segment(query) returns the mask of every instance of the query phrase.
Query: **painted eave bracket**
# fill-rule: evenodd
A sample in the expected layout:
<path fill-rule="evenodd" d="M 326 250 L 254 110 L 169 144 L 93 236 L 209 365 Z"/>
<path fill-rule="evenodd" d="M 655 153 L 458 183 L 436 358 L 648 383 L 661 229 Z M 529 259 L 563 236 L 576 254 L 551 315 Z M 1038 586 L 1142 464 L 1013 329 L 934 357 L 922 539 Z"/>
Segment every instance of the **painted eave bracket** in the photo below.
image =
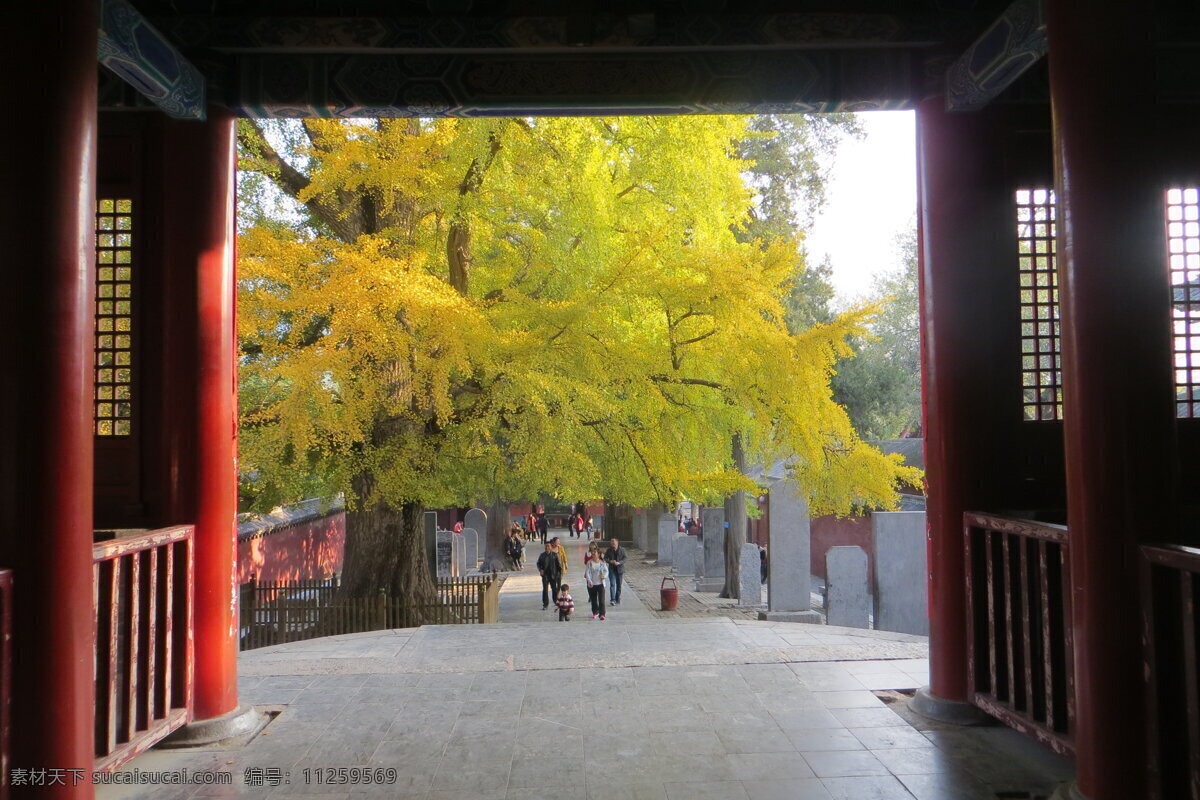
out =
<path fill-rule="evenodd" d="M 946 108 L 953 112 L 977 110 L 987 105 L 1047 53 L 1047 45 L 1044 0 L 1016 0 L 950 67 L 946 75 Z"/>
<path fill-rule="evenodd" d="M 100 24 L 97 51 L 99 63 L 120 77 L 169 115 L 178 119 L 205 120 L 205 81 L 200 72 L 156 29 L 126 0 L 98 0 L 100 7 Z"/>

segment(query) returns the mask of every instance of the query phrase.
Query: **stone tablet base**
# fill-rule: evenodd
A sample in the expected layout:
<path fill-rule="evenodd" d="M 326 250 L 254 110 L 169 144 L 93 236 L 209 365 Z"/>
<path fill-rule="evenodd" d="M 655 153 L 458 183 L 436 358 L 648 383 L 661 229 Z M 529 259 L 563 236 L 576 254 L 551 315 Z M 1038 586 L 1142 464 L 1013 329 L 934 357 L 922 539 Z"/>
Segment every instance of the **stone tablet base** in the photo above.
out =
<path fill-rule="evenodd" d="M 246 706 L 240 706 L 233 711 L 218 717 L 195 721 L 178 729 L 156 745 L 160 748 L 178 748 L 201 747 L 222 741 L 255 733 L 270 721 L 270 717 L 254 708 Z"/>
<path fill-rule="evenodd" d="M 723 590 L 725 583 L 724 578 L 695 580 L 695 591 L 717 593 Z"/>
<path fill-rule="evenodd" d="M 781 611 L 760 611 L 758 614 L 758 620 L 762 621 L 819 624 L 824 624 L 824 618 L 819 612 L 812 610 L 806 611 L 785 612 Z"/>
<path fill-rule="evenodd" d="M 931 719 L 945 723 L 964 726 L 979 726 L 995 724 L 995 720 L 977 707 L 965 702 L 948 700 L 934 696 L 926 686 L 918 690 L 908 705 L 915 712 Z"/>

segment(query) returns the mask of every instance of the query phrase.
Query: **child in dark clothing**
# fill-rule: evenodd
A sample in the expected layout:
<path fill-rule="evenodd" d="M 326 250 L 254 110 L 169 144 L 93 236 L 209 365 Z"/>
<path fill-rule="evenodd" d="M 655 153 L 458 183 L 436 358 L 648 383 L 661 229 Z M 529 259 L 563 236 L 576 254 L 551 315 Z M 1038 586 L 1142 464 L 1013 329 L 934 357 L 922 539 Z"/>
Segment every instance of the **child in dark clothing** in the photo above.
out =
<path fill-rule="evenodd" d="M 574 605 L 573 599 L 569 593 L 569 586 L 563 583 L 560 587 L 559 593 L 555 599 L 555 603 L 559 610 L 559 621 L 569 621 L 571 613 L 573 613 Z"/>

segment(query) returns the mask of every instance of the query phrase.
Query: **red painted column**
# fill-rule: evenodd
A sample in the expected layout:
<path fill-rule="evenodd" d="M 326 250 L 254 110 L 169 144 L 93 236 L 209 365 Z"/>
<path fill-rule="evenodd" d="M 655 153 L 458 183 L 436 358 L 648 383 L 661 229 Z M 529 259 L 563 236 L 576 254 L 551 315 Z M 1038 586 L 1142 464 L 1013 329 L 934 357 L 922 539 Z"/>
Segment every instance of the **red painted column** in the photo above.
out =
<path fill-rule="evenodd" d="M 183 384 L 194 390 L 194 414 L 184 414 L 167 424 L 184 429 L 166 432 L 168 439 L 182 444 L 175 457 L 191 459 L 191 468 L 180 472 L 195 474 L 194 487 L 182 487 L 186 498 L 173 501 L 193 512 L 196 526 L 194 604 L 194 717 L 199 720 L 219 716 L 237 708 L 236 675 L 237 635 L 236 528 L 237 467 L 236 356 L 234 261 L 235 235 L 235 121 L 227 112 L 212 109 L 207 122 L 167 122 L 164 131 L 164 231 L 166 267 L 176 288 L 171 297 L 175 301 L 191 296 L 178 312 L 195 330 L 178 333 L 194 351 L 175 366 L 189 373 Z M 175 352 L 186 351 L 176 343 Z"/>
<path fill-rule="evenodd" d="M 1138 609 L 1128 592 L 1138 581 L 1136 550 L 1139 539 L 1168 531 L 1173 499 L 1175 430 L 1170 330 L 1170 290 L 1165 253 L 1164 186 L 1156 163 L 1151 32 L 1152 9 L 1144 6 L 1118 14 L 1084 2 L 1048 2 L 1048 28 L 1059 212 L 1058 237 L 1064 378 L 1064 403 L 1075 664 L 1077 779 L 1082 795 L 1095 799 L 1144 797 L 1142 675 Z M 1113 108 L 1113 97 L 1146 97 L 1143 114 L 1122 113 Z"/>
<path fill-rule="evenodd" d="M 5 387 L 0 394 L 0 565 L 14 570 L 12 737 L 11 768 L 91 769 L 93 748 L 92 468 L 93 330 L 96 109 L 96 3 L 92 0 L 64 0 L 46 4 L 36 13 L 20 15 L 3 28 L 0 64 L 6 106 L 19 111 L 20 121 L 0 127 L 0 152 L 4 152 L 4 191 L 0 193 L 0 227 L 4 244 L 0 275 L 0 319 L 4 319 Z M 63 787 L 14 787 L 13 797 L 91 798 L 90 784 L 73 785 L 69 776 Z"/>
<path fill-rule="evenodd" d="M 1001 371 L 1012 361 L 1003 355 L 1019 335 L 1016 310 L 1002 298 L 1015 297 L 1016 263 L 1014 212 L 1000 154 L 1006 122 L 1003 112 L 947 114 L 943 98 L 935 97 L 919 106 L 917 120 L 922 364 L 926 470 L 930 617 L 930 693 L 936 701 L 950 701 L 942 712 L 917 704 L 924 713 L 964 722 L 972 721 L 973 709 L 951 707 L 968 701 L 965 570 L 962 513 L 997 505 L 1005 492 L 995 468 L 1006 431 L 1021 420 L 1020 394 L 998 388 L 1008 379 Z"/>

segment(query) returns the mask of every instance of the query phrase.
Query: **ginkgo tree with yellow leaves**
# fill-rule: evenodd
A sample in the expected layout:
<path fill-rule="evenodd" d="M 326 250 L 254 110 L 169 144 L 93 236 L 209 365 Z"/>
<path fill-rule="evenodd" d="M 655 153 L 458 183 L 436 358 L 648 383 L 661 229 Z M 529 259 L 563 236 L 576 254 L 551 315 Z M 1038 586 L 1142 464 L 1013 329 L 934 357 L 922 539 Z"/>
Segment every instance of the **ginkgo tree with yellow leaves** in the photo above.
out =
<path fill-rule="evenodd" d="M 916 479 L 912 472 L 860 441 L 829 390 L 832 370 L 873 310 L 865 307 L 794 334 L 785 325 L 783 303 L 803 265 L 797 236 L 753 234 L 755 198 L 743 144 L 759 135 L 747 117 L 311 120 L 271 132 L 243 120 L 241 164 L 260 210 L 267 183 L 297 202 L 305 218 L 291 223 L 265 212 L 244 224 L 239 241 L 242 436 L 241 462 L 261 497 L 276 501 L 315 491 L 346 491 L 349 509 L 343 586 L 352 594 L 388 593 L 417 599 L 432 594 L 421 524 L 423 508 L 486 500 L 495 510 L 487 555 L 497 557 L 508 501 L 549 495 L 645 504 L 688 497 L 712 504 L 752 486 L 735 464 L 734 447 L 752 462 L 787 458 L 814 511 L 840 513 L 895 504 L 897 483 Z"/>

